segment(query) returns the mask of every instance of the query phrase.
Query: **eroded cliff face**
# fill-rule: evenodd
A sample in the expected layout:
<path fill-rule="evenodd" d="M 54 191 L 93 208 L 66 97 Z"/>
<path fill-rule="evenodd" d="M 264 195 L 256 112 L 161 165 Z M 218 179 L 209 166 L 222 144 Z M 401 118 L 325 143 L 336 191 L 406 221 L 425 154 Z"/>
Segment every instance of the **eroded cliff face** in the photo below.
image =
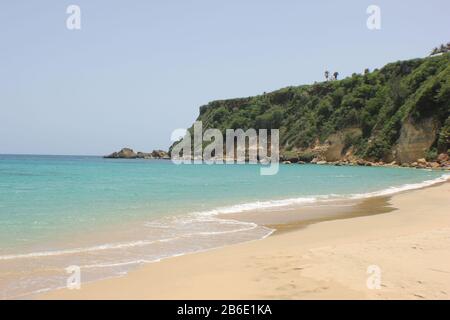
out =
<path fill-rule="evenodd" d="M 355 140 L 362 135 L 362 130 L 359 128 L 348 128 L 336 133 L 329 136 L 325 143 L 328 146 L 324 152 L 324 156 L 326 161 L 338 161 L 352 156 L 352 145 L 351 141 Z"/>
<path fill-rule="evenodd" d="M 416 122 L 409 116 L 403 123 L 400 131 L 400 135 L 390 154 L 384 159 L 387 162 L 395 161 L 400 164 L 405 163 L 412 163 L 422 158 L 426 158 L 427 153 L 436 141 L 439 129 L 439 123 L 432 117 Z M 346 160 L 352 160 L 360 158 L 354 154 L 355 149 L 351 142 L 358 139 L 362 134 L 361 128 L 348 128 L 330 135 L 323 143 L 315 145 L 315 147 L 310 150 L 316 155 L 318 159 L 330 162 Z"/>
<path fill-rule="evenodd" d="M 414 122 L 413 118 L 408 117 L 401 127 L 400 136 L 396 144 L 393 149 L 392 155 L 392 159 L 400 163 L 409 163 L 426 157 L 426 153 L 435 142 L 437 137 L 438 129 L 438 123 L 432 117 L 424 119 L 418 122 Z"/>

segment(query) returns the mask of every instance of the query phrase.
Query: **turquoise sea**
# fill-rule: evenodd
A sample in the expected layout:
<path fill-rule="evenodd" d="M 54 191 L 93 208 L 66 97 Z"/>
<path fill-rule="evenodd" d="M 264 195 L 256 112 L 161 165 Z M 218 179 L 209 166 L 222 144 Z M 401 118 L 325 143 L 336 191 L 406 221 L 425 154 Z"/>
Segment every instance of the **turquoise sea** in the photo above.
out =
<path fill-rule="evenodd" d="M 168 257 L 244 241 L 259 239 L 269 235 L 273 230 L 250 223 L 216 217 L 221 214 L 295 206 L 342 198 L 358 198 L 416 188 L 449 178 L 443 171 L 438 171 L 380 167 L 340 167 L 321 165 L 280 165 L 279 173 L 273 176 L 260 176 L 259 165 L 177 165 L 165 160 L 121 160 L 82 156 L 48 156 L 0 155 L 0 298 L 17 297 L 65 286 L 68 275 L 64 269 L 74 264 L 81 267 L 83 282 L 123 274 L 138 265 Z"/>

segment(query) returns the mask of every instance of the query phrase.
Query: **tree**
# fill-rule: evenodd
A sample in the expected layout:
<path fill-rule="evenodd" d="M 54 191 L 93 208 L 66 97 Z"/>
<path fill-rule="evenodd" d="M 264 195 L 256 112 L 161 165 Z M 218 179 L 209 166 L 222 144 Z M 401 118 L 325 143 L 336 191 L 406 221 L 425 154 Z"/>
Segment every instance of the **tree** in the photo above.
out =
<path fill-rule="evenodd" d="M 334 80 L 337 80 L 339 73 L 338 72 L 334 72 L 333 74 Z"/>
<path fill-rule="evenodd" d="M 324 74 L 327 82 L 329 79 L 329 72 L 327 69 L 324 73 Z"/>
<path fill-rule="evenodd" d="M 434 55 L 442 53 L 446 53 L 446 52 L 450 51 L 450 42 L 446 44 L 442 44 L 438 47 L 435 47 L 432 51 L 430 55 Z"/>

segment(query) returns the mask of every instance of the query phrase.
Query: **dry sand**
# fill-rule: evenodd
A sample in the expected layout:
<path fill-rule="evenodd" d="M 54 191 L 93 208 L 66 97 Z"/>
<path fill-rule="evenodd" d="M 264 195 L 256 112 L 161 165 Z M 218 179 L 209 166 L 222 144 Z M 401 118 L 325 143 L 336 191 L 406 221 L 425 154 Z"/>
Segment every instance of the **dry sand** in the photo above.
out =
<path fill-rule="evenodd" d="M 108 279 L 82 285 L 80 290 L 59 290 L 37 297 L 41 299 L 450 299 L 450 182 L 431 187 L 397 194 L 389 198 L 374 199 L 358 204 L 352 212 L 347 212 L 338 219 L 330 220 L 323 218 L 300 223 L 293 218 L 294 212 L 285 213 L 287 224 L 275 220 L 267 222 L 286 232 L 278 232 L 265 239 L 168 259 L 147 265 L 121 278 Z M 367 285 L 369 267 L 374 265 L 380 268 L 381 285 L 379 289 L 369 289 Z"/>

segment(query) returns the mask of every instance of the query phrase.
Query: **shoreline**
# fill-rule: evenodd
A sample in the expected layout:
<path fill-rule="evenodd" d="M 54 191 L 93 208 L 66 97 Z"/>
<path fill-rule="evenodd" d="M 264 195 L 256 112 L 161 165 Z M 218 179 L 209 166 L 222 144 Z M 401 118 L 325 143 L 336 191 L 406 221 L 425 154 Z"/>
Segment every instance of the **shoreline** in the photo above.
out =
<path fill-rule="evenodd" d="M 221 270 L 226 273 L 234 273 L 233 279 L 221 276 L 222 272 L 214 272 L 197 264 L 201 261 L 208 265 L 217 260 L 222 261 L 225 255 L 232 260 L 237 260 L 236 265 L 244 260 L 250 263 L 252 259 L 248 251 L 251 248 L 260 251 L 266 251 L 263 247 L 279 242 L 291 246 L 291 241 L 286 242 L 287 238 L 316 238 L 310 245 L 318 245 L 333 239 L 317 239 L 317 232 L 312 232 L 316 229 L 322 229 L 326 226 L 332 224 L 341 225 L 354 231 L 351 225 L 360 220 L 371 220 L 376 223 L 380 220 L 394 220 L 396 212 L 404 210 L 401 206 L 396 206 L 397 199 L 405 197 L 417 201 L 416 193 L 429 193 L 437 188 L 450 192 L 450 182 L 441 182 L 418 189 L 402 191 L 389 196 L 367 198 L 359 201 L 359 213 L 346 213 L 342 216 L 333 218 L 325 217 L 316 218 L 311 221 L 293 221 L 289 223 L 263 224 L 269 227 L 279 227 L 272 235 L 261 240 L 245 242 L 164 259 L 157 263 L 146 264 L 122 277 L 95 281 L 84 285 L 81 290 L 70 290 L 65 289 L 53 291 L 33 297 L 39 299 L 143 299 L 182 299 L 207 298 L 211 297 L 228 299 L 235 298 L 263 298 L 256 291 L 252 294 L 242 295 L 241 292 L 249 292 L 249 286 L 253 287 L 255 283 L 250 283 L 246 271 L 240 271 L 233 268 Z M 230 290 L 221 293 L 210 286 L 209 282 L 218 283 L 225 286 L 228 281 L 237 284 L 243 282 L 239 290 Z M 197 265 L 200 270 L 192 270 L 192 275 L 181 268 L 185 263 Z M 335 293 L 330 297 L 343 298 L 349 292 L 339 289 L 343 295 Z M 316 294 L 300 296 L 293 294 L 291 298 L 315 298 Z M 172 270 L 171 277 L 165 277 L 165 270 Z M 271 298 L 285 298 L 287 296 L 272 294 Z M 439 210 L 446 210 L 445 199 L 439 199 L 444 202 Z M 450 228 L 450 222 L 445 215 L 445 226 Z M 180 287 L 174 279 L 178 279 L 184 285 Z M 279 250 L 284 246 L 276 245 L 274 249 Z M 444 297 L 448 298 L 449 286 Z M 192 286 L 198 289 L 191 293 Z M 280 268 L 277 264 L 272 268 Z M 368 298 L 364 296 L 356 296 L 360 298 Z M 196 282 L 201 278 L 200 285 Z M 346 241 L 345 237 L 339 241 Z M 238 282 L 232 280 L 242 279 Z M 163 282 L 160 278 L 167 279 Z M 305 246 L 301 244 L 299 249 Z"/>
<path fill-rule="evenodd" d="M 283 207 L 276 210 L 272 210 L 268 209 L 265 211 L 254 210 L 245 212 L 222 214 L 216 216 L 220 219 L 229 219 L 236 220 L 240 222 L 253 223 L 274 230 L 269 236 L 305 228 L 311 225 L 322 222 L 344 219 L 349 219 L 354 217 L 367 216 L 385 213 L 396 210 L 388 205 L 389 196 L 375 196 L 371 197 L 358 199 L 336 199 L 325 201 L 321 200 L 310 204 L 294 205 Z"/>
<path fill-rule="evenodd" d="M 172 258 L 226 247 L 235 244 L 264 239 L 270 235 L 275 235 L 314 223 L 323 221 L 347 218 L 355 216 L 382 213 L 375 209 L 374 202 L 386 196 L 400 191 L 421 188 L 428 185 L 435 184 L 448 179 L 450 175 L 442 174 L 437 177 L 433 177 L 417 182 L 405 183 L 395 187 L 386 187 L 372 192 L 360 193 L 354 193 L 343 196 L 333 194 L 305 196 L 298 198 L 286 198 L 279 200 L 268 200 L 244 203 L 192 212 L 202 220 L 206 214 L 206 221 L 217 221 L 217 226 L 222 225 L 221 230 L 234 229 L 244 227 L 244 232 L 217 232 L 220 236 L 214 236 L 208 240 L 200 232 L 198 237 L 189 238 L 190 243 L 180 241 L 183 237 L 174 238 L 170 242 L 155 240 L 155 234 L 147 230 L 144 234 L 137 235 L 135 231 L 137 226 L 143 233 L 145 228 L 139 224 L 130 228 L 125 227 L 117 235 L 113 232 L 115 241 L 111 242 L 106 229 L 97 229 L 91 236 L 81 238 L 69 248 L 63 248 L 56 250 L 39 250 L 29 253 L 11 254 L 11 263 L 4 264 L 4 269 L 17 270 L 16 274 L 29 266 L 19 260 L 13 262 L 17 257 L 22 258 L 45 256 L 49 265 L 53 262 L 55 273 L 60 278 L 44 288 L 35 286 L 26 292 L 8 296 L 16 299 L 31 298 L 44 292 L 51 292 L 65 286 L 67 275 L 64 269 L 69 265 L 79 265 L 83 273 L 83 284 L 93 283 L 107 279 L 113 279 L 125 276 L 149 264 Z M 89 256 L 91 251 L 104 255 L 106 262 L 89 262 L 93 259 Z M 128 259 L 117 262 L 117 258 L 121 247 L 129 247 L 126 252 Z M 373 205 L 355 210 L 361 203 L 366 203 L 369 198 Z M 5 285 L 14 281 L 13 277 L 3 278 Z M 261 217 L 272 217 L 277 219 L 260 221 Z M 158 248 L 171 250 L 157 252 Z M 39 259 L 34 260 L 29 263 L 39 263 Z M 5 257 L 9 259 L 8 255 L 0 256 L 0 260 Z M 57 261 L 60 254 L 64 260 Z M 92 259 L 80 263 L 81 259 Z M 261 216 L 255 220 L 254 214 Z M 366 212 L 368 208 L 374 212 Z M 380 209 L 384 210 L 381 202 Z M 98 243 L 91 243 L 93 239 Z M 187 215 L 189 221 L 192 218 Z M 134 258 L 130 259 L 132 253 Z M 114 228 L 109 229 L 114 232 Z M 145 249 L 148 245 L 152 246 Z"/>

